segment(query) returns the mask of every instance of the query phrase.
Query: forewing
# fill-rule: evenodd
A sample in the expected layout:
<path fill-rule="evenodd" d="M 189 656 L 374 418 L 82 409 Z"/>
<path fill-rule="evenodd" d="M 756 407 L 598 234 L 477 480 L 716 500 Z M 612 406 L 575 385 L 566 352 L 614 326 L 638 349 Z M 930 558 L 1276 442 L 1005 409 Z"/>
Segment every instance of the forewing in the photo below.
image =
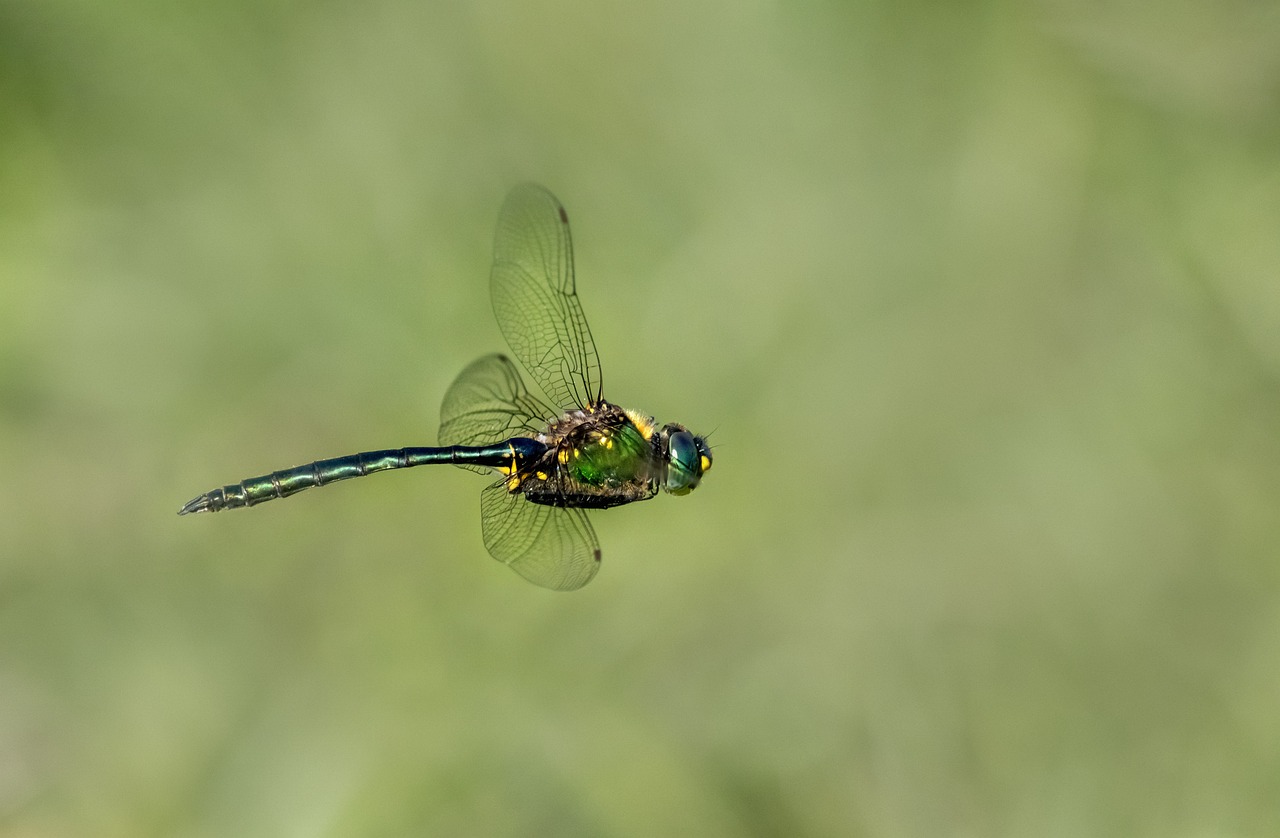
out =
<path fill-rule="evenodd" d="M 493 558 L 507 565 L 534 584 L 556 590 L 569 591 L 581 588 L 594 577 L 600 565 L 600 549 L 593 529 L 583 509 L 556 507 L 531 503 L 518 494 L 509 493 L 503 480 L 483 490 L 481 497 L 482 532 L 485 545 Z"/>
<path fill-rule="evenodd" d="M 497 226 L 491 281 L 491 293 L 496 319 L 512 351 L 555 404 L 565 409 L 593 406 L 601 398 L 601 371 L 596 348 L 576 294 L 572 247 L 568 217 L 562 205 L 549 191 L 532 183 L 515 187 L 504 203 Z"/>

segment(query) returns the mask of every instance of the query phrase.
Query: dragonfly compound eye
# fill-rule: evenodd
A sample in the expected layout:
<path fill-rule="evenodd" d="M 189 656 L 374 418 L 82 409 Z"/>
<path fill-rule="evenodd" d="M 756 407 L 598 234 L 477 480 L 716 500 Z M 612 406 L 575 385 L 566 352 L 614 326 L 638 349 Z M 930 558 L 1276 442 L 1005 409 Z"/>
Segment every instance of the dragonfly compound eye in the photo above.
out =
<path fill-rule="evenodd" d="M 701 479 L 703 454 L 691 433 L 682 430 L 669 434 L 668 441 L 667 472 L 666 488 L 669 493 L 676 495 L 684 495 L 696 488 Z"/>

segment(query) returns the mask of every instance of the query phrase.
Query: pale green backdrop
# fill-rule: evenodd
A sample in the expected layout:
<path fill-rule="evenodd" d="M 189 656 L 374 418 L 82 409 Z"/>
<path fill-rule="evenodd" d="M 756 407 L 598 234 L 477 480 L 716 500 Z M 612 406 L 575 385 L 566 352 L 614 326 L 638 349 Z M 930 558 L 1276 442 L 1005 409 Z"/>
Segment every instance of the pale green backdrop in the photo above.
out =
<path fill-rule="evenodd" d="M 0 0 L 0 834 L 8 836 L 1262 836 L 1280 834 L 1280 9 L 1275 2 L 980 2 L 310 3 Z M 446 467 L 377 475 L 251 510 L 184 519 L 174 513 L 191 495 L 253 474 L 368 448 L 433 444 L 445 387 L 474 356 L 503 348 L 486 297 L 492 228 L 506 190 L 525 179 L 550 186 L 574 217 L 579 283 L 613 400 L 715 434 L 717 464 L 699 491 L 595 515 L 605 565 L 591 586 L 568 596 L 537 589 L 488 558 L 480 541 L 477 475 Z"/>

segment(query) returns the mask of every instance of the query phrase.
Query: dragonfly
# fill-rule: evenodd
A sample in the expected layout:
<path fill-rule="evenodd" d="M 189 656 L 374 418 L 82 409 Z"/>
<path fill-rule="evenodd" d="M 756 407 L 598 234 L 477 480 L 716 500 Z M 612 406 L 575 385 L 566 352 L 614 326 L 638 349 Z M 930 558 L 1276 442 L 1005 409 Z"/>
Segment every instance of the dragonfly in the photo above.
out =
<path fill-rule="evenodd" d="M 578 590 L 598 573 L 602 552 L 586 510 L 610 508 L 653 498 L 661 491 L 680 497 L 693 491 L 712 466 L 712 453 L 706 439 L 678 423 L 659 425 L 652 416 L 605 401 L 600 360 L 576 290 L 572 244 L 567 211 L 551 192 L 533 183 L 512 189 L 499 213 L 490 278 L 491 306 L 507 344 L 546 398 L 530 390 L 513 362 L 502 353 L 483 356 L 465 368 L 448 389 L 443 400 L 437 446 L 377 450 L 313 462 L 207 491 L 182 506 L 180 515 L 247 507 L 333 482 L 389 470 L 441 463 L 499 477 L 481 492 L 482 539 L 491 556 L 538 586 L 558 590 Z"/>

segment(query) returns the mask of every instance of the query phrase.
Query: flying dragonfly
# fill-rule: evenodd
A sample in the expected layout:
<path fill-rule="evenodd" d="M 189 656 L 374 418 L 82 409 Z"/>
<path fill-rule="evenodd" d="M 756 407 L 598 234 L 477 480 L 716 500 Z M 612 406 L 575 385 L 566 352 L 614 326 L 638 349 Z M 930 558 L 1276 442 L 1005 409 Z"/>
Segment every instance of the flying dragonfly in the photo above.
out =
<path fill-rule="evenodd" d="M 443 462 L 500 477 L 481 492 L 482 537 L 489 554 L 535 584 L 557 590 L 576 590 L 591 580 L 599 569 L 602 551 L 586 512 L 654 498 L 661 490 L 680 496 L 695 490 L 712 465 L 712 452 L 704 437 L 675 422 L 659 426 L 651 416 L 610 403 L 603 397 L 601 365 L 576 289 L 568 214 L 556 197 L 540 185 L 524 184 L 511 191 L 501 210 L 496 231 L 490 290 L 495 317 L 510 349 L 550 401 L 530 392 L 513 362 L 501 353 L 485 356 L 466 367 L 448 389 L 442 404 L 438 446 L 378 450 L 313 462 L 208 491 L 183 505 L 180 515 L 251 506 L 337 481 L 388 470 Z"/>

